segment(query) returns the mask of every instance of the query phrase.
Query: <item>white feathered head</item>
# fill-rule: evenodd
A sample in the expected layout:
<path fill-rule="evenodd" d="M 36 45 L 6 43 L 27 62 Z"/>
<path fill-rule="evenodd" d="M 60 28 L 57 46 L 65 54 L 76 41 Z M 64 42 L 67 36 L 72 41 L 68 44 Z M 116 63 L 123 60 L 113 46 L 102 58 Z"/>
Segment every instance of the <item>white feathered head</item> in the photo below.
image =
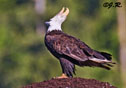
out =
<path fill-rule="evenodd" d="M 62 9 L 57 15 L 50 19 L 50 21 L 45 22 L 46 26 L 48 27 L 48 31 L 57 30 L 61 30 L 62 32 L 61 25 L 65 20 L 67 16 L 69 13 L 69 9 L 67 7 L 65 11 L 65 9 L 64 6 Z"/>

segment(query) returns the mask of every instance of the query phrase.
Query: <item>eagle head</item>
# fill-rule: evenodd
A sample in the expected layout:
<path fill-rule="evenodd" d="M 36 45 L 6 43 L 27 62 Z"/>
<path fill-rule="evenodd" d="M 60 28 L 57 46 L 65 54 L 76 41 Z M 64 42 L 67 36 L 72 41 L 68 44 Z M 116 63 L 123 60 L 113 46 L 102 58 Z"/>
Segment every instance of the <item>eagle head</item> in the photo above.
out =
<path fill-rule="evenodd" d="M 65 9 L 64 6 L 62 9 L 57 15 L 50 19 L 50 21 L 45 22 L 46 25 L 48 29 L 47 31 L 57 30 L 61 30 L 62 32 L 61 25 L 65 20 L 67 16 L 69 13 L 69 9 L 67 7 L 65 11 Z"/>

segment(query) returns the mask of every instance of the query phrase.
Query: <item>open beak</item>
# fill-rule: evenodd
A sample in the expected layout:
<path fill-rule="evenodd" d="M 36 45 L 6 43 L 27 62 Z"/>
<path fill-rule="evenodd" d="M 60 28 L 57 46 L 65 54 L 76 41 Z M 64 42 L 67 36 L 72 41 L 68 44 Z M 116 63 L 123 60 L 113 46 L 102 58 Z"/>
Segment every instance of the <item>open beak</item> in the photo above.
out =
<path fill-rule="evenodd" d="M 67 16 L 69 13 L 69 9 L 67 7 L 66 10 L 63 14 L 63 15 Z"/>
<path fill-rule="evenodd" d="M 59 15 L 63 15 L 67 16 L 69 13 L 69 9 L 67 7 L 65 11 L 65 9 L 63 6 L 62 10 L 57 14 Z"/>

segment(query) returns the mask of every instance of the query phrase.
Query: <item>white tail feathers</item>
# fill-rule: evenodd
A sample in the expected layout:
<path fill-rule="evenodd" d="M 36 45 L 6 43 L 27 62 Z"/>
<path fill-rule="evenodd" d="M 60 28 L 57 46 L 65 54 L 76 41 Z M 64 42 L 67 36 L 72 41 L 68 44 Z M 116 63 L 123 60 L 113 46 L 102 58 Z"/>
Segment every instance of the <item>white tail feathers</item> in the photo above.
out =
<path fill-rule="evenodd" d="M 112 62 L 106 59 L 102 60 L 104 59 L 93 58 L 90 58 L 90 60 L 98 63 L 112 63 Z"/>

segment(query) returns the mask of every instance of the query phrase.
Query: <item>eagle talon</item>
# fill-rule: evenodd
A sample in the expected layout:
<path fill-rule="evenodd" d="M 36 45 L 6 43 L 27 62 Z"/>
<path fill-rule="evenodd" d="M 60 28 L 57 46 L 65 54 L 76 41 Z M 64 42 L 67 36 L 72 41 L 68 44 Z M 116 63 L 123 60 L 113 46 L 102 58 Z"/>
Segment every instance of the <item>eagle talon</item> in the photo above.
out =
<path fill-rule="evenodd" d="M 58 79 L 67 78 L 69 77 L 67 75 L 63 73 L 61 76 L 57 77 L 53 77 L 54 79 Z"/>

